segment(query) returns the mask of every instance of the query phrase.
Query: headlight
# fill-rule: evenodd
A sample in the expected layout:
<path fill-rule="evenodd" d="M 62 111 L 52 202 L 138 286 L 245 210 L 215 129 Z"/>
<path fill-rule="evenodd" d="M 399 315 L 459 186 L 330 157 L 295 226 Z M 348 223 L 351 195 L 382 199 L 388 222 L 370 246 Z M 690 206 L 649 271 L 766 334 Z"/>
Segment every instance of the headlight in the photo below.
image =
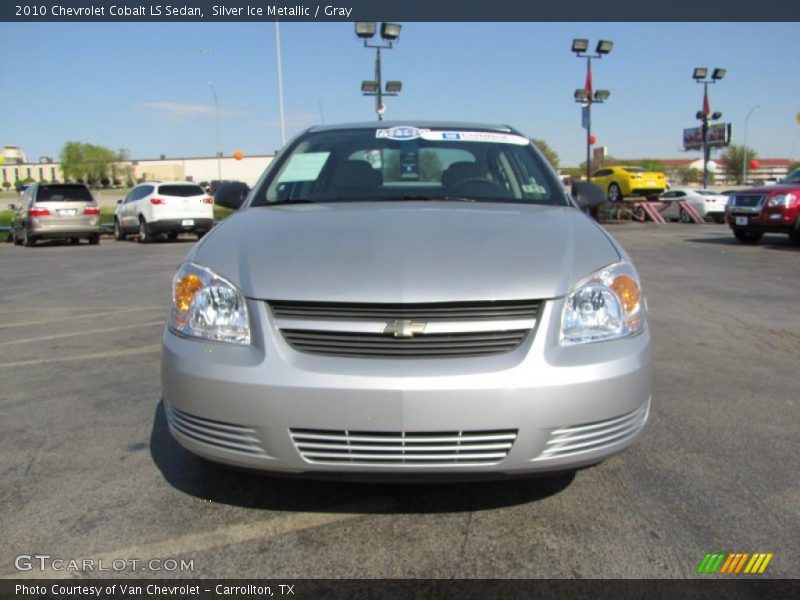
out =
<path fill-rule="evenodd" d="M 209 340 L 242 344 L 250 344 L 250 334 L 248 314 L 244 296 L 233 284 L 206 268 L 190 263 L 184 263 L 173 278 L 172 291 L 172 306 L 169 318 L 169 329 L 181 335 Z"/>
<path fill-rule="evenodd" d="M 644 320 L 642 305 L 643 301 L 638 274 L 630 263 L 621 262 L 600 270 L 581 281 L 567 297 L 562 313 L 560 341 L 563 346 L 616 339 L 636 334 L 643 328 Z"/>
<path fill-rule="evenodd" d="M 779 194 L 771 197 L 766 206 L 772 208 L 776 207 L 780 207 L 789 208 L 793 204 L 796 199 L 795 195 L 791 193 L 786 194 Z"/>

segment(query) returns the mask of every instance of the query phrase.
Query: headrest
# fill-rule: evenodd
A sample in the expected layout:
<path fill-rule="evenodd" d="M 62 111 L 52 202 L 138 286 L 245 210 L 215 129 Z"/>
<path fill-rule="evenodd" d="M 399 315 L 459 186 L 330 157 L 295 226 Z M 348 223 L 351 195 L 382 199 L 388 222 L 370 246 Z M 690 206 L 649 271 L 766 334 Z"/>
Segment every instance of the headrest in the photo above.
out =
<path fill-rule="evenodd" d="M 444 187 L 451 187 L 461 181 L 472 178 L 485 176 L 480 171 L 475 163 L 466 161 L 452 163 L 443 173 L 442 176 L 442 183 Z"/>
<path fill-rule="evenodd" d="M 382 175 L 380 171 L 373 168 L 370 164 L 365 161 L 359 160 L 349 160 L 339 165 L 336 176 L 336 182 L 340 187 L 351 188 L 363 188 L 376 187 L 382 184 Z"/>

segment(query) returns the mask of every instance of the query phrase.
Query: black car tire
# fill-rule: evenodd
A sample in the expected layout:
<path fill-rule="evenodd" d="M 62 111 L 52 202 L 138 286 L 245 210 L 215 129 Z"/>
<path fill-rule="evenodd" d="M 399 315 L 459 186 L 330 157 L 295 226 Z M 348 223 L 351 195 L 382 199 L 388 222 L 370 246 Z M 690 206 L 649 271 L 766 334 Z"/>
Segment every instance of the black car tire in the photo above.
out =
<path fill-rule="evenodd" d="M 607 195 L 609 202 L 620 202 L 623 198 L 619 184 L 613 183 L 609 185 Z"/>
<path fill-rule="evenodd" d="M 12 228 L 11 237 L 13 245 L 17 246 L 21 244 L 21 240 L 18 238 L 16 230 Z"/>
<path fill-rule="evenodd" d="M 682 208 L 681 207 L 679 214 L 680 223 L 681 222 L 686 224 L 691 223 L 692 223 L 693 220 L 689 213 Z"/>
<path fill-rule="evenodd" d="M 36 243 L 36 238 L 30 235 L 29 234 L 27 228 L 23 228 L 23 232 L 22 245 L 26 247 L 33 247 Z"/>
<path fill-rule="evenodd" d="M 167 236 L 170 241 L 174 241 L 178 239 L 179 233 L 177 232 L 169 232 Z"/>
<path fill-rule="evenodd" d="M 127 237 L 126 233 L 122 230 L 121 225 L 116 217 L 114 220 L 114 236 L 115 240 L 120 241 L 124 241 Z"/>
<path fill-rule="evenodd" d="M 196 231 L 195 233 L 198 240 L 200 239 L 208 233 L 207 229 L 202 231 Z"/>
<path fill-rule="evenodd" d="M 739 242 L 746 244 L 756 244 L 760 240 L 764 233 L 738 228 L 740 229 L 733 229 L 734 235 Z"/>
<path fill-rule="evenodd" d="M 800 245 L 800 217 L 799 215 L 795 222 L 794 226 L 789 234 L 791 242 L 796 245 Z"/>
<path fill-rule="evenodd" d="M 71 244 L 76 245 L 80 243 L 80 238 L 74 237 L 75 238 L 70 238 L 70 240 Z"/>
<path fill-rule="evenodd" d="M 90 245 L 98 245 L 100 241 L 100 235 L 98 234 L 94 234 L 90 236 L 89 235 L 88 241 Z"/>
<path fill-rule="evenodd" d="M 153 236 L 147 223 L 144 217 L 140 215 L 139 222 L 139 242 L 145 244 L 151 243 L 153 240 Z"/>

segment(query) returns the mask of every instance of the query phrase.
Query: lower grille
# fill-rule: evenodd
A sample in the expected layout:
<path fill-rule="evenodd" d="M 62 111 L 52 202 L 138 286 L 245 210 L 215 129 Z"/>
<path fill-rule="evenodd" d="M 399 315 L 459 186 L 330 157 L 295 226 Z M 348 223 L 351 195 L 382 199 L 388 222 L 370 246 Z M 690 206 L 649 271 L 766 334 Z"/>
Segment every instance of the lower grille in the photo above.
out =
<path fill-rule="evenodd" d="M 505 353 L 514 350 L 523 340 L 529 330 L 522 330 L 437 334 L 427 334 L 409 338 L 397 338 L 379 334 L 310 330 L 299 330 L 283 329 L 283 333 L 288 343 L 298 351 L 335 356 L 362 357 L 439 357 L 456 356 L 463 357 Z"/>
<path fill-rule="evenodd" d="M 517 430 L 466 431 L 448 432 L 377 432 L 300 429 L 290 429 L 289 433 L 296 448 L 304 460 L 311 463 L 393 465 L 418 465 L 443 466 L 456 464 L 463 465 L 483 465 L 494 464 L 506 458 L 517 436 Z"/>
<path fill-rule="evenodd" d="M 641 407 L 627 414 L 608 420 L 557 429 L 552 432 L 546 448 L 535 460 L 542 460 L 572 456 L 597 450 L 625 441 L 635 436 L 644 426 L 649 413 L 649 401 Z"/>
<path fill-rule="evenodd" d="M 165 402 L 166 415 L 169 425 L 176 431 L 197 442 L 229 450 L 255 455 L 262 456 L 266 454 L 262 449 L 254 429 L 228 423 L 200 418 L 176 409 Z"/>

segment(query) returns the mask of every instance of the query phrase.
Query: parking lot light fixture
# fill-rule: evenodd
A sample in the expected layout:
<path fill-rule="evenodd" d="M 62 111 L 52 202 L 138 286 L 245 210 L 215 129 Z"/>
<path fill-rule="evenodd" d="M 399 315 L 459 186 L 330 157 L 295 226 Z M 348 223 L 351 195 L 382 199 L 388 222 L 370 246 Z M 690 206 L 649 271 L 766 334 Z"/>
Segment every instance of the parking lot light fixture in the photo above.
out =
<path fill-rule="evenodd" d="M 596 50 L 597 54 L 609 54 L 613 47 L 613 42 L 606 40 L 600 40 L 597 45 Z"/>
<path fill-rule="evenodd" d="M 591 173 L 591 148 L 592 144 L 591 123 L 591 107 L 593 103 L 601 103 L 608 99 L 610 95 L 609 90 L 593 90 L 591 63 L 592 59 L 599 59 L 610 52 L 613 47 L 613 42 L 609 40 L 601 40 L 596 44 L 596 54 L 587 54 L 589 43 L 588 39 L 576 38 L 572 44 L 572 50 L 578 58 L 585 58 L 587 62 L 586 77 L 584 89 L 575 91 L 574 100 L 582 105 L 582 123 L 586 131 L 586 182 L 590 181 Z"/>
<path fill-rule="evenodd" d="M 585 53 L 588 49 L 588 39 L 574 39 L 572 45 L 572 51 L 576 53 Z"/>
<path fill-rule="evenodd" d="M 376 32 L 376 22 L 356 22 L 355 29 L 357 37 L 364 39 L 369 39 L 375 36 Z"/>
<path fill-rule="evenodd" d="M 364 47 L 376 49 L 375 70 L 374 80 L 363 81 L 361 87 L 362 95 L 375 97 L 375 111 L 379 120 L 383 120 L 385 109 L 383 101 L 384 96 L 396 96 L 402 90 L 402 83 L 396 80 L 388 81 L 384 92 L 383 87 L 381 61 L 381 49 L 393 49 L 394 43 L 399 40 L 401 25 L 394 23 L 381 23 L 380 33 L 383 43 L 377 42 L 370 43 L 370 39 L 374 37 L 377 30 L 377 24 L 373 22 L 356 22 L 356 36 L 363 40 Z"/>
<path fill-rule="evenodd" d="M 696 82 L 704 86 L 704 92 L 702 109 L 696 113 L 696 118 L 701 121 L 702 125 L 701 129 L 703 156 L 703 187 L 707 188 L 709 184 L 709 178 L 708 165 L 710 157 L 708 139 L 709 125 L 710 121 L 719 119 L 723 116 L 721 112 L 711 112 L 708 94 L 708 85 L 713 84 L 723 79 L 728 70 L 721 68 L 715 68 L 710 79 L 708 77 L 708 69 L 704 67 L 698 67 L 694 69 L 692 77 Z"/>

